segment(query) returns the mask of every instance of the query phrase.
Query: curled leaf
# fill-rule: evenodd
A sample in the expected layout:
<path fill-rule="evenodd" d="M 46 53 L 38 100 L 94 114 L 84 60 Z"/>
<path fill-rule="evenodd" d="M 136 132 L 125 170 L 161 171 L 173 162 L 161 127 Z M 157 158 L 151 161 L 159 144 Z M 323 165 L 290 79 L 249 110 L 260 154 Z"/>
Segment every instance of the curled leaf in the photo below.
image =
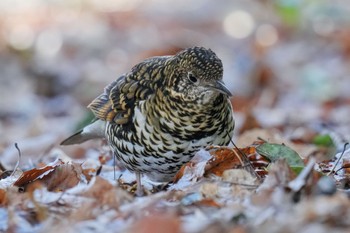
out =
<path fill-rule="evenodd" d="M 48 165 L 44 167 L 40 168 L 36 168 L 23 172 L 23 173 L 20 177 L 14 184 L 15 186 L 22 187 L 30 183 L 36 181 L 34 180 L 40 179 L 44 177 L 54 171 L 57 166 L 64 164 L 61 160 L 56 160 L 52 165 Z"/>
<path fill-rule="evenodd" d="M 288 147 L 282 144 L 267 143 L 263 143 L 265 144 L 259 145 L 256 149 L 257 153 L 268 158 L 271 162 L 273 162 L 281 158 L 285 158 L 289 166 L 294 167 L 304 167 L 304 164 L 302 159 L 301 158 L 295 151 Z"/>

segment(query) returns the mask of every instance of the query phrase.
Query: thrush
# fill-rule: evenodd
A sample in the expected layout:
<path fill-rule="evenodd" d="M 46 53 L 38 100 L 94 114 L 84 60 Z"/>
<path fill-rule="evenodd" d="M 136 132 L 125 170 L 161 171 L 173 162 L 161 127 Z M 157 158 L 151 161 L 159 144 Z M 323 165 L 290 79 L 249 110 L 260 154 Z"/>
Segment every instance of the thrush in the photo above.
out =
<path fill-rule="evenodd" d="M 118 160 L 129 170 L 137 174 L 137 194 L 141 194 L 141 174 L 147 175 L 151 180 L 163 182 L 170 181 L 183 164 L 189 161 L 197 151 L 209 145 L 228 145 L 233 132 L 234 126 L 233 112 L 229 98 L 231 94 L 222 81 L 223 73 L 222 62 L 212 50 L 201 47 L 193 47 L 181 51 L 173 56 L 167 56 L 151 57 L 136 65 L 127 73 L 121 76 L 105 88 L 103 93 L 91 102 L 88 107 L 96 117 L 95 121 L 62 142 L 62 145 L 78 144 L 90 139 L 105 137 Z"/>

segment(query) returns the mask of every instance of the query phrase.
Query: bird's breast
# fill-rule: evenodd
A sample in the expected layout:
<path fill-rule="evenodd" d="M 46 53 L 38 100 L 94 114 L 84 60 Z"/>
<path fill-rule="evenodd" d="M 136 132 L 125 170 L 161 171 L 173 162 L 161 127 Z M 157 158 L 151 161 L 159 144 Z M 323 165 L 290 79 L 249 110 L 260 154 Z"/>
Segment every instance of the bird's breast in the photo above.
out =
<path fill-rule="evenodd" d="M 174 107 L 166 104 L 160 105 L 155 105 L 148 101 L 141 101 L 134 109 L 134 114 L 132 120 L 133 130 L 124 131 L 121 125 L 108 124 L 107 134 L 112 148 L 115 151 L 118 158 L 129 170 L 136 171 L 147 174 L 151 179 L 161 181 L 166 181 L 172 178 L 182 165 L 190 160 L 198 150 L 209 145 L 228 145 L 230 137 L 225 130 L 228 130 L 230 135 L 233 129 L 232 112 L 231 107 L 225 107 L 221 113 L 195 114 L 188 112 L 180 111 Z"/>

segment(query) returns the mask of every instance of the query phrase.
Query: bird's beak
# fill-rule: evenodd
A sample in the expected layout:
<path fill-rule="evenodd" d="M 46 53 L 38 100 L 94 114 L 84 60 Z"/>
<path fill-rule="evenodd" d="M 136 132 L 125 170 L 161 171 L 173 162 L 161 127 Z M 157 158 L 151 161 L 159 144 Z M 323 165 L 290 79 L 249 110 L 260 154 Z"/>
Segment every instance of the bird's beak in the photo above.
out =
<path fill-rule="evenodd" d="M 221 93 L 226 95 L 230 97 L 232 96 L 231 92 L 228 90 L 223 81 L 219 80 L 218 80 L 212 85 L 210 85 L 210 87 L 216 90 Z"/>

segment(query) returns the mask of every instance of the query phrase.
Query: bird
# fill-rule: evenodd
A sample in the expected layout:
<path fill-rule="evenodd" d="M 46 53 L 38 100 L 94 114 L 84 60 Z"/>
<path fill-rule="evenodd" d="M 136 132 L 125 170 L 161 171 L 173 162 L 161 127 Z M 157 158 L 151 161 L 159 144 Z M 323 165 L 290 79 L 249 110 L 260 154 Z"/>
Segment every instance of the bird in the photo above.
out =
<path fill-rule="evenodd" d="M 141 180 L 142 175 L 148 176 L 151 180 L 159 182 L 170 182 L 182 165 L 190 161 L 197 151 L 211 145 L 225 146 L 229 144 L 232 137 L 235 124 L 232 106 L 230 101 L 231 93 L 223 82 L 223 67 L 222 62 L 212 50 L 202 47 L 192 47 L 181 50 L 174 55 L 151 57 L 137 64 L 127 72 L 105 87 L 104 91 L 87 106 L 96 117 L 93 122 L 63 141 L 61 145 L 79 144 L 91 139 L 105 138 L 118 160 L 130 171 L 136 174 L 136 195 L 143 196 Z"/>

